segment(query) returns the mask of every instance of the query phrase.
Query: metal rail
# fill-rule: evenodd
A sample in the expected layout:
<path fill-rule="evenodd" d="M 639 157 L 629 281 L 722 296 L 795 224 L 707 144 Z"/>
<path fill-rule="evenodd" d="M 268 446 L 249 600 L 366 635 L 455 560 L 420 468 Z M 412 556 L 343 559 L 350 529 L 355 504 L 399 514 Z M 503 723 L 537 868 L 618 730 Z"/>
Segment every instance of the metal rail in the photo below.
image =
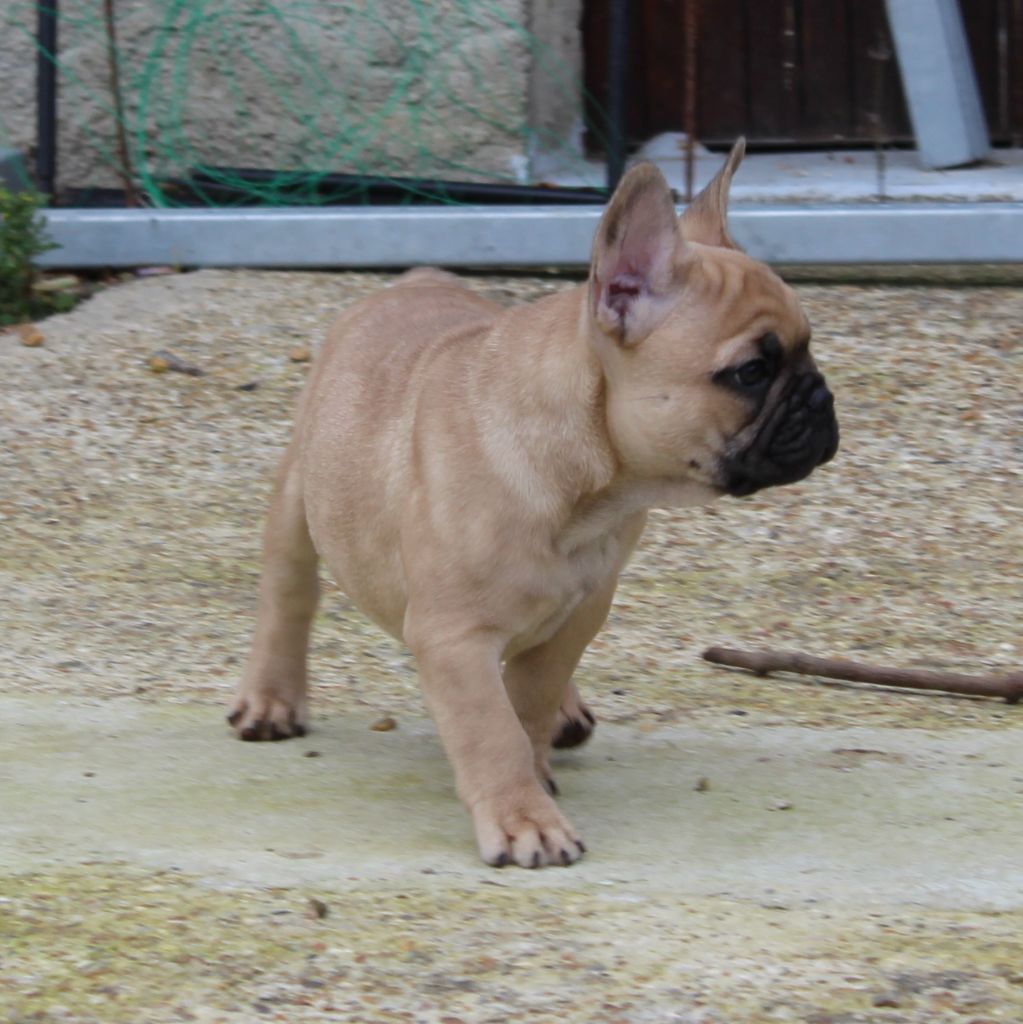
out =
<path fill-rule="evenodd" d="M 423 263 L 457 267 L 573 267 L 587 264 L 600 208 L 577 207 L 528 207 L 192 209 L 54 209 L 45 212 L 49 232 L 59 247 L 39 259 L 41 266 L 75 268 L 157 265 L 276 267 L 404 267 Z M 950 203 L 891 203 L 750 205 L 733 207 L 729 220 L 732 236 L 754 256 L 775 264 L 948 263 L 1023 262 L 1023 204 L 1000 202 Z"/>

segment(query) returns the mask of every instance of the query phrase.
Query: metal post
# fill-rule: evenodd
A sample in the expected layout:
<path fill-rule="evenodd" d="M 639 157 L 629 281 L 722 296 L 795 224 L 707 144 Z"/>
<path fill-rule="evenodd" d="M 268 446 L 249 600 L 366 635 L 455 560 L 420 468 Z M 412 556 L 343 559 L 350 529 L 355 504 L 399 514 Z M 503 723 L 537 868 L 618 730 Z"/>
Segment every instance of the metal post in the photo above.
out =
<path fill-rule="evenodd" d="M 607 165 L 607 183 L 609 191 L 614 189 L 624 172 L 627 146 L 627 102 L 630 6 L 629 0 L 612 0 L 610 16 L 609 51 L 609 88 L 608 107 L 609 123 Z"/>
<path fill-rule="evenodd" d="M 57 67 L 58 25 L 58 0 L 42 0 L 38 3 L 37 42 L 37 127 L 36 188 L 52 200 L 56 192 L 57 170 Z"/>
<path fill-rule="evenodd" d="M 987 127 L 958 0 L 887 0 L 887 12 L 919 155 L 924 167 L 935 169 L 962 165 L 986 158 L 990 150 Z"/>

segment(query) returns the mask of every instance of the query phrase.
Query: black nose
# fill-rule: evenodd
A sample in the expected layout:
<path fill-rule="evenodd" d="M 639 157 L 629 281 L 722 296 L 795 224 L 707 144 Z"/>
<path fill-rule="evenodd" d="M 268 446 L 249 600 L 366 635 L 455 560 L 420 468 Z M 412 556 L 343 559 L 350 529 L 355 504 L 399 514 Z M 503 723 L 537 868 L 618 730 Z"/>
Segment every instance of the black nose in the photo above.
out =
<path fill-rule="evenodd" d="M 807 405 L 812 411 L 820 413 L 825 412 L 833 407 L 834 403 L 834 399 L 832 394 L 825 385 L 822 384 L 813 390 L 807 401 Z"/>

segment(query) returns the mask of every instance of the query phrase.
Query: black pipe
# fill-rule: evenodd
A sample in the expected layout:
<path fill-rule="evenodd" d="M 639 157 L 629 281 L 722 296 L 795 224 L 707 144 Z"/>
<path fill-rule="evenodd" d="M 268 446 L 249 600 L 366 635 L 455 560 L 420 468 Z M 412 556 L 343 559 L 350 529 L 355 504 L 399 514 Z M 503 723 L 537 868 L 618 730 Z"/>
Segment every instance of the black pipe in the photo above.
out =
<path fill-rule="evenodd" d="M 58 0 L 40 0 L 37 6 L 38 15 L 37 28 L 37 138 L 36 161 L 36 188 L 53 202 L 55 197 L 57 176 L 57 61 L 58 31 Z"/>
<path fill-rule="evenodd" d="M 211 198 L 240 198 L 244 193 L 257 200 L 260 188 L 291 199 L 336 203 L 365 203 L 371 205 L 456 203 L 550 205 L 603 204 L 608 197 L 604 189 L 587 187 L 565 188 L 378 176 L 353 174 L 224 167 L 197 167 L 191 169 L 189 182 L 173 181 L 179 188 L 188 187 Z"/>
<path fill-rule="evenodd" d="M 615 188 L 624 172 L 627 152 L 628 137 L 627 124 L 627 98 L 629 51 L 630 0 L 612 0 L 610 15 L 608 83 L 608 127 L 607 186 L 610 191 Z"/>

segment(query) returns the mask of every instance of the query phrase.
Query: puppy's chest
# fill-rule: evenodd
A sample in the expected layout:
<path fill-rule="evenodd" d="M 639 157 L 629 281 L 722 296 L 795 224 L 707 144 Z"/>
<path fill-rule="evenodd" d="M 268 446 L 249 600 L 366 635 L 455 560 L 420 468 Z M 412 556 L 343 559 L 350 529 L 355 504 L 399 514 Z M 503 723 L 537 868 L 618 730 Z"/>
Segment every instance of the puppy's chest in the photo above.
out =
<path fill-rule="evenodd" d="M 611 583 L 627 558 L 631 547 L 618 534 L 610 534 L 593 540 L 568 553 L 561 554 L 546 566 L 541 585 L 531 601 L 521 624 L 522 628 L 511 643 L 509 653 L 528 649 L 550 638 L 562 627 L 585 600 Z"/>

